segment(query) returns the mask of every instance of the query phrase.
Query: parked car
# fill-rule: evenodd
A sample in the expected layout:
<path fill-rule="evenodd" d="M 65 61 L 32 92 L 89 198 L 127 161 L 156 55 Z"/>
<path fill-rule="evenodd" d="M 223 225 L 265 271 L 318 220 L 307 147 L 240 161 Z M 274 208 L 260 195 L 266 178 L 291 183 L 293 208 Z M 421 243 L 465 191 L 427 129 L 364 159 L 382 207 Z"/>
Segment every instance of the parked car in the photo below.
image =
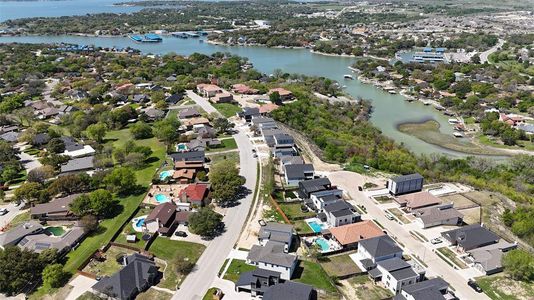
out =
<path fill-rule="evenodd" d="M 443 242 L 441 238 L 434 238 L 433 240 L 432 238 L 430 242 L 433 244 L 438 244 Z"/>
<path fill-rule="evenodd" d="M 254 153 L 256 153 L 256 149 L 253 148 L 252 151 Z"/>
<path fill-rule="evenodd" d="M 258 156 L 255 152 L 253 155 L 254 158 L 257 158 Z"/>
<path fill-rule="evenodd" d="M 261 219 L 259 220 L 258 221 L 259 225 L 262 226 L 266 226 L 266 222 L 262 219 Z"/>
<path fill-rule="evenodd" d="M 389 220 L 394 220 L 394 217 L 393 216 L 389 214 L 385 214 L 385 217 Z"/>
<path fill-rule="evenodd" d="M 473 279 L 469 279 L 467 283 L 469 286 L 477 292 L 480 293 L 482 293 L 482 290 L 478 284 Z"/>
<path fill-rule="evenodd" d="M 183 237 L 187 237 L 187 233 L 183 231 L 177 231 L 176 233 L 175 231 L 175 236 Z"/>
<path fill-rule="evenodd" d="M 0 210 L 0 216 L 4 215 L 8 213 L 8 210 L 4 208 L 3 208 L 1 209 Z"/>

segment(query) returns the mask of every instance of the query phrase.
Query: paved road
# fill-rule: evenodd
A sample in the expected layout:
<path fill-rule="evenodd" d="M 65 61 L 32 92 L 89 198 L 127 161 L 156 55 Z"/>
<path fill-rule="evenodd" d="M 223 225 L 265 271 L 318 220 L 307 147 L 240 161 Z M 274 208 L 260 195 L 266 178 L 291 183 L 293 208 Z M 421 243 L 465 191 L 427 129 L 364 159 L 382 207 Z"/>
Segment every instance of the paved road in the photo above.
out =
<path fill-rule="evenodd" d="M 483 63 L 489 62 L 488 59 L 489 55 L 490 55 L 498 50 L 503 45 L 505 41 L 503 39 L 499 39 L 497 44 L 493 47 L 487 50 L 488 51 L 481 52 L 479 56 L 480 58 L 480 62 Z"/>
<path fill-rule="evenodd" d="M 245 187 L 251 191 L 246 197 L 240 200 L 241 203 L 237 206 L 229 209 L 223 219 L 227 231 L 222 235 L 214 239 L 208 246 L 198 261 L 195 270 L 188 275 L 181 285 L 181 289 L 174 294 L 173 299 L 180 300 L 190 300 L 201 299 L 209 288 L 211 284 L 215 279 L 220 268 L 231 251 L 234 245 L 238 239 L 246 219 L 253 200 L 253 192 L 256 185 L 257 165 L 257 161 L 252 155 L 253 146 L 245 132 L 242 129 L 238 134 L 234 135 L 240 154 L 240 174 L 246 178 Z M 188 90 L 187 95 L 203 108 L 207 113 L 218 112 L 208 101 Z"/>
<path fill-rule="evenodd" d="M 6 205 L 0 205 L 0 208 L 4 208 L 8 210 L 8 212 L 6 215 L 0 216 L 0 229 L 6 226 L 14 217 L 20 213 L 20 207 L 22 207 L 22 203 L 21 205 L 17 207 L 14 203 L 10 203 Z"/>
<path fill-rule="evenodd" d="M 333 184 L 338 186 L 349 193 L 353 199 L 354 204 L 363 204 L 366 208 L 368 214 L 374 218 L 387 229 L 391 236 L 395 236 L 404 246 L 405 252 L 415 254 L 425 262 L 428 266 L 427 271 L 427 275 L 432 276 L 441 276 L 455 289 L 454 294 L 461 299 L 489 299 L 486 295 L 477 293 L 467 285 L 467 280 L 461 276 L 459 272 L 455 270 L 433 252 L 429 250 L 418 241 L 415 240 L 407 230 L 396 222 L 388 220 L 385 216 L 383 211 L 371 200 L 362 193 L 358 191 L 357 186 L 363 184 L 362 176 L 356 173 L 344 171 L 331 173 L 329 177 Z"/>

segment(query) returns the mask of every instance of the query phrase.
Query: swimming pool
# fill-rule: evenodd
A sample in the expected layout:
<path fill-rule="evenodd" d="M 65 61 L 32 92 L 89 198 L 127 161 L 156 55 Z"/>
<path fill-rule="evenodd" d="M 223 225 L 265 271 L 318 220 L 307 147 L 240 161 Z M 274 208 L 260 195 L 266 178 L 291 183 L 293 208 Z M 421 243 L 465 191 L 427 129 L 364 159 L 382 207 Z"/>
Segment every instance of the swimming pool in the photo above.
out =
<path fill-rule="evenodd" d="M 315 221 L 311 221 L 309 222 L 308 223 L 308 224 L 313 231 L 317 233 L 322 231 L 323 227 L 323 226 Z"/>
<path fill-rule="evenodd" d="M 64 228 L 60 226 L 56 226 L 54 227 L 47 227 L 46 230 L 48 232 L 54 236 L 62 236 L 65 232 Z"/>
<path fill-rule="evenodd" d="M 162 171 L 160 174 L 160 180 L 164 180 L 168 177 L 171 177 L 173 175 L 173 171 L 171 170 L 165 170 L 167 171 Z"/>
<path fill-rule="evenodd" d="M 323 238 L 317 238 L 315 241 L 316 244 L 319 245 L 322 251 L 328 251 L 330 248 L 330 246 L 328 242 Z"/>
<path fill-rule="evenodd" d="M 186 150 L 188 149 L 186 144 L 184 143 L 180 143 L 176 145 L 176 151 L 180 152 L 184 151 L 188 151 Z"/>
<path fill-rule="evenodd" d="M 158 203 L 162 203 L 169 202 L 170 200 L 166 195 L 162 194 L 157 194 L 155 195 L 155 199 Z"/>
<path fill-rule="evenodd" d="M 140 218 L 136 221 L 135 225 L 138 227 L 139 227 L 143 226 L 145 222 L 145 218 Z"/>

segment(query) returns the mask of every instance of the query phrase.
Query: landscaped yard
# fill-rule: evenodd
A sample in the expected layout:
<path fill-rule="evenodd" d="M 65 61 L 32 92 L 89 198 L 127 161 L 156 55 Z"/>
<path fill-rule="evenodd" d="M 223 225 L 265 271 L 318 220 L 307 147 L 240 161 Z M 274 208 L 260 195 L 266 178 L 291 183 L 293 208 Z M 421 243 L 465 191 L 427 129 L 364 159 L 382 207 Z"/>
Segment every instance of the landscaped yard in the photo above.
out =
<path fill-rule="evenodd" d="M 298 220 L 293 222 L 294 227 L 297 232 L 303 234 L 309 233 L 313 233 L 314 232 L 307 223 L 303 220 Z"/>
<path fill-rule="evenodd" d="M 216 148 L 211 148 L 206 151 L 208 152 L 217 152 L 226 151 L 230 150 L 237 149 L 237 145 L 235 140 L 232 136 L 231 138 L 226 138 L 221 140 L 221 146 Z"/>
<path fill-rule="evenodd" d="M 295 281 L 311 285 L 318 289 L 324 290 L 324 291 L 332 293 L 338 293 L 338 292 L 332 280 L 321 266 L 320 264 L 309 261 L 301 260 L 299 265 L 295 271 L 293 275 Z"/>
<path fill-rule="evenodd" d="M 301 207 L 303 204 L 302 202 L 286 203 L 281 202 L 283 203 L 278 203 L 280 207 L 284 213 L 290 220 L 303 217 L 307 218 L 315 216 L 315 213 L 311 211 L 306 212 L 302 212 Z"/>
<path fill-rule="evenodd" d="M 83 270 L 83 271 L 94 274 L 98 276 L 110 276 L 124 267 L 116 260 L 125 255 L 129 255 L 136 252 L 135 251 L 118 247 L 112 246 L 105 252 L 106 260 L 101 262 L 94 260 L 89 263 Z"/>
<path fill-rule="evenodd" d="M 393 200 L 393 198 L 389 196 L 377 196 L 373 198 L 380 203 L 384 204 L 385 203 L 391 203 Z"/>
<path fill-rule="evenodd" d="M 234 116 L 238 113 L 242 111 L 241 107 L 236 104 L 226 103 L 215 103 L 217 104 L 213 104 L 213 105 L 221 114 L 227 118 Z"/>
<path fill-rule="evenodd" d="M 214 164 L 220 161 L 225 160 L 229 160 L 235 162 L 237 165 L 239 162 L 239 152 L 227 152 L 229 153 L 224 153 L 218 154 L 214 153 L 207 156 L 211 161 L 212 164 Z"/>
<path fill-rule="evenodd" d="M 168 265 L 164 271 L 164 277 L 158 285 L 159 287 L 166 288 L 173 290 L 182 282 L 186 275 L 178 274 L 176 270 L 176 264 L 180 261 L 186 260 L 190 262 L 195 263 L 201 255 L 205 248 L 204 245 L 189 242 L 172 240 L 162 237 L 158 237 L 150 246 L 148 250 L 157 257 L 166 261 Z"/>
<path fill-rule="evenodd" d="M 409 224 L 410 222 L 410 220 L 405 217 L 403 212 L 397 208 L 392 208 L 387 210 L 396 217 L 403 223 L 405 224 Z"/>
<path fill-rule="evenodd" d="M 96 234 L 90 235 L 82 242 L 78 248 L 67 255 L 68 260 L 65 265 L 65 270 L 71 273 L 75 272 L 87 258 L 91 256 L 96 250 L 109 242 L 115 234 L 130 217 L 135 210 L 139 205 L 144 197 L 144 192 L 142 194 L 119 198 L 119 203 L 122 207 L 121 213 L 117 216 L 111 219 L 107 219 L 102 221 Z M 137 180 L 139 184 L 145 187 L 149 185 L 156 170 L 164 159 L 166 154 L 164 145 L 154 138 L 136 141 L 137 144 L 151 147 L 153 152 L 152 156 L 154 159 L 150 160 L 146 167 L 136 171 Z M 133 139 L 128 129 L 121 129 L 123 130 L 111 131 L 106 136 L 107 144 L 111 144 L 115 146 L 121 146 L 128 140 Z"/>
<path fill-rule="evenodd" d="M 446 257 L 450 260 L 456 265 L 460 268 L 463 269 L 467 268 L 467 265 L 459 258 L 456 255 L 453 251 L 446 247 L 440 247 L 442 248 L 438 248 L 437 251 Z"/>
<path fill-rule="evenodd" d="M 143 233 L 135 231 L 132 226 L 132 222 L 128 222 L 122 229 L 122 232 L 115 238 L 114 242 L 118 243 L 125 244 L 136 247 L 143 250 L 146 244 L 146 241 L 142 240 Z M 138 217 L 148 215 L 153 209 L 149 207 L 141 207 L 137 212 L 132 219 Z M 126 236 L 130 234 L 135 234 L 137 238 L 136 243 L 130 243 L 126 241 Z"/>
<path fill-rule="evenodd" d="M 234 282 L 237 282 L 241 274 L 256 269 L 256 267 L 251 265 L 245 264 L 247 263 L 243 260 L 233 259 L 226 272 L 223 278 Z"/>
<path fill-rule="evenodd" d="M 359 268 L 349 256 L 351 254 L 344 254 L 340 255 L 325 257 L 325 261 L 321 261 L 320 264 L 329 276 L 333 277 L 334 276 L 343 276 L 347 275 L 362 272 Z"/>
<path fill-rule="evenodd" d="M 154 299 L 161 300 L 166 300 L 171 299 L 173 295 L 169 293 L 157 290 L 153 288 L 151 288 L 146 291 L 137 295 L 136 300 L 156 300 Z"/>
<path fill-rule="evenodd" d="M 475 279 L 479 285 L 487 296 L 494 300 L 531 300 L 534 295 L 534 283 L 530 282 L 530 283 L 513 280 L 507 276 L 502 274 L 497 274 L 495 275 L 487 276 Z"/>
<path fill-rule="evenodd" d="M 30 211 L 28 211 L 23 213 L 22 213 L 15 216 L 9 224 L 9 227 L 12 228 L 25 222 L 30 220 Z"/>

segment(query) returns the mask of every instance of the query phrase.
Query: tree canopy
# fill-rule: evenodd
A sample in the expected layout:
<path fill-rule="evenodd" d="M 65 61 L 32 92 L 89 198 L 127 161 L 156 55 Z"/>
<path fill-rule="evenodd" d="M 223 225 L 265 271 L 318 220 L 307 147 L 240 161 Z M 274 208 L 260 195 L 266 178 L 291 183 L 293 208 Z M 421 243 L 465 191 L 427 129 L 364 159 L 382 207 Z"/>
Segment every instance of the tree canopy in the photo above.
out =
<path fill-rule="evenodd" d="M 189 217 L 189 224 L 188 226 L 190 231 L 196 234 L 203 236 L 210 236 L 214 234 L 217 227 L 220 223 L 222 219 L 222 215 L 217 213 L 208 207 L 205 207 L 194 213 Z"/>
<path fill-rule="evenodd" d="M 239 171 L 234 162 L 228 160 L 224 160 L 212 166 L 209 175 L 212 191 L 212 197 L 220 204 L 225 205 L 236 201 L 238 193 L 241 187 L 245 183 L 245 179 L 239 175 Z"/>

